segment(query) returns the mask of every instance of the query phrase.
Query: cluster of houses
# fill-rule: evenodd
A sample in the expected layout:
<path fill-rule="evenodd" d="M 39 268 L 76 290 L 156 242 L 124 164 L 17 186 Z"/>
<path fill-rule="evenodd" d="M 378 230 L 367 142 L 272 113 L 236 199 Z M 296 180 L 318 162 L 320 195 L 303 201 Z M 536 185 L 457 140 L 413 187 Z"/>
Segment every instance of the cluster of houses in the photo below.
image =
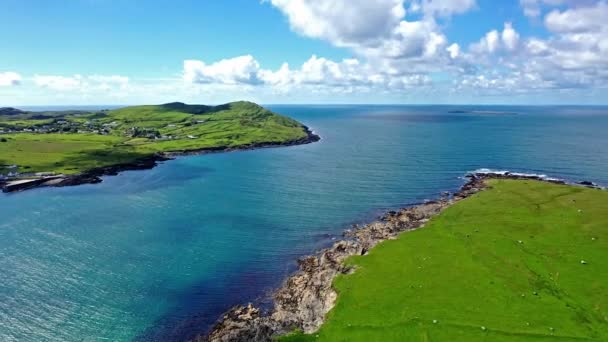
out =
<path fill-rule="evenodd" d="M 22 127 L 5 125 L 3 127 L 0 123 L 0 134 L 21 133 L 71 133 L 90 134 L 109 135 L 115 129 L 119 127 L 122 123 L 115 121 L 108 123 L 101 123 L 94 119 L 89 121 L 82 122 L 60 119 L 49 123 L 43 123 L 26 127 Z M 131 127 L 124 131 L 124 135 L 131 137 L 141 137 L 153 140 L 170 140 L 179 139 L 177 136 L 161 134 L 157 129 L 136 127 Z M 199 120 L 186 123 L 186 126 L 206 123 L 206 120 Z M 177 124 L 168 124 L 166 128 L 178 128 Z M 189 134 L 186 138 L 193 139 L 197 139 L 197 137 Z"/>
<path fill-rule="evenodd" d="M 84 123 L 74 122 L 76 121 L 58 120 L 53 122 L 24 127 L 8 126 L 0 127 L 0 134 L 19 133 L 71 133 L 94 134 L 107 135 L 109 134 L 113 124 L 117 125 L 118 123 L 103 124 L 103 125 L 93 121 L 88 121 Z"/>

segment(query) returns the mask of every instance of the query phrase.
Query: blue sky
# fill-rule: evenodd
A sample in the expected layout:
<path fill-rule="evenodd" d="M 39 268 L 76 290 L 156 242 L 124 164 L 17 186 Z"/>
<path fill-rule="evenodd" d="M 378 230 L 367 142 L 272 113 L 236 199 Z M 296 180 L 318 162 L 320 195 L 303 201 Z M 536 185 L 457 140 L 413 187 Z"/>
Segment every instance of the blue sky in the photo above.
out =
<path fill-rule="evenodd" d="M 175 101 L 218 103 L 239 99 L 247 99 L 265 103 L 471 103 L 540 104 L 563 103 L 608 104 L 608 27 L 603 23 L 608 15 L 608 4 L 603 0 L 336 0 L 234 0 L 212 1 L 176 0 L 69 0 L 58 2 L 39 0 L 0 0 L 3 28 L 0 32 L 0 105 L 136 104 Z"/>

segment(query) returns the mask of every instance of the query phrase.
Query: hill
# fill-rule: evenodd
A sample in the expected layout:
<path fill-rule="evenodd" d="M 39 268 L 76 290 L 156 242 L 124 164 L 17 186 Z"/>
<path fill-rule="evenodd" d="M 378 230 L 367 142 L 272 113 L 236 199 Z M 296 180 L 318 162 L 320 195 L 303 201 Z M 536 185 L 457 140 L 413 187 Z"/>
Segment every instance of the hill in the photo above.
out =
<path fill-rule="evenodd" d="M 0 174 L 47 172 L 70 174 L 77 174 L 115 165 L 122 165 L 127 170 L 129 164 L 167 154 L 253 148 L 275 145 L 287 145 L 305 143 L 318 140 L 307 128 L 297 121 L 270 111 L 254 103 L 248 102 L 235 102 L 217 106 L 191 105 L 177 102 L 160 105 L 134 106 L 114 110 L 88 111 L 31 112 L 10 108 L 0 109 Z"/>

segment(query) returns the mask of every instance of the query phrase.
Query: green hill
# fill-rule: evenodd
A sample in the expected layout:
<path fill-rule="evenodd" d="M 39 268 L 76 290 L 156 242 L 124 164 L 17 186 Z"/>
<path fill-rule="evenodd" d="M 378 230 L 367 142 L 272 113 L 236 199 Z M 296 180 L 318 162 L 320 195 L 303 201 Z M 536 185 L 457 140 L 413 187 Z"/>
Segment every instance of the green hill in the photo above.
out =
<path fill-rule="evenodd" d="M 113 110 L 91 111 L 28 112 L 12 108 L 0 108 L 0 174 L 9 172 L 7 166 L 17 164 L 19 173 L 52 172 L 70 174 L 78 173 L 100 167 L 128 163 L 159 153 L 248 148 L 261 146 L 304 143 L 314 139 L 303 125 L 292 119 L 272 112 L 254 103 L 248 102 L 235 102 L 217 106 L 191 105 L 177 102 L 160 105 L 134 106 Z"/>

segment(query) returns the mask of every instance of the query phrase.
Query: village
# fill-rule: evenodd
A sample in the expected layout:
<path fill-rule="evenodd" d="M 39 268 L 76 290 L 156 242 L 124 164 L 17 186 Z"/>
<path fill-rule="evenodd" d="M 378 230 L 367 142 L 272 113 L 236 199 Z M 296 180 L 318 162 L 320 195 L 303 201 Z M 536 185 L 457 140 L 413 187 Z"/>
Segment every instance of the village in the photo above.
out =
<path fill-rule="evenodd" d="M 102 124 L 97 119 L 81 122 L 62 119 L 55 119 L 50 122 L 46 122 L 29 125 L 22 125 L 19 121 L 18 123 L 4 122 L 0 124 L 0 134 L 25 133 L 39 133 L 43 134 L 48 133 L 71 133 L 107 135 L 111 133 L 111 128 L 118 126 L 117 122 Z"/>
<path fill-rule="evenodd" d="M 105 135 L 116 134 L 116 129 L 122 124 L 116 120 L 109 123 L 103 123 L 96 119 L 85 121 L 81 121 L 61 119 L 56 119 L 49 122 L 39 123 L 28 125 L 22 125 L 22 123 L 0 122 L 0 135 L 6 134 L 25 133 L 48 134 L 54 133 L 79 134 L 92 134 Z M 179 138 L 172 135 L 163 135 L 158 129 L 133 126 L 122 132 L 122 135 L 133 138 L 145 138 L 153 140 L 172 140 Z M 187 127 L 199 124 L 203 124 L 207 120 L 197 120 L 192 122 L 188 122 L 183 125 Z M 165 128 L 172 129 L 180 128 L 180 126 L 173 124 L 169 124 Z M 196 139 L 197 136 L 187 135 L 187 139 Z M 6 138 L 0 137 L 0 142 L 6 142 Z"/>
<path fill-rule="evenodd" d="M 7 143 L 9 138 L 2 136 L 5 135 L 22 133 L 39 134 L 90 134 L 107 135 L 116 134 L 135 139 L 139 138 L 155 140 L 197 139 L 199 136 L 191 135 L 187 135 L 181 138 L 176 135 L 168 135 L 162 134 L 157 128 L 149 128 L 133 126 L 121 132 L 122 123 L 118 121 L 106 122 L 102 122 L 98 119 L 85 120 L 70 120 L 61 118 L 34 124 L 21 126 L 22 122 L 13 123 L 9 122 L 4 122 L 0 123 L 0 143 Z M 46 181 L 52 180 L 63 177 L 64 175 L 51 172 L 27 172 L 27 170 L 21 170 L 18 165 L 0 165 L 0 189 L 6 191 L 24 187 Z M 207 120 L 197 120 L 183 124 L 187 127 L 197 125 L 204 124 Z M 163 128 L 173 131 L 182 127 L 181 125 L 169 124 Z"/>

